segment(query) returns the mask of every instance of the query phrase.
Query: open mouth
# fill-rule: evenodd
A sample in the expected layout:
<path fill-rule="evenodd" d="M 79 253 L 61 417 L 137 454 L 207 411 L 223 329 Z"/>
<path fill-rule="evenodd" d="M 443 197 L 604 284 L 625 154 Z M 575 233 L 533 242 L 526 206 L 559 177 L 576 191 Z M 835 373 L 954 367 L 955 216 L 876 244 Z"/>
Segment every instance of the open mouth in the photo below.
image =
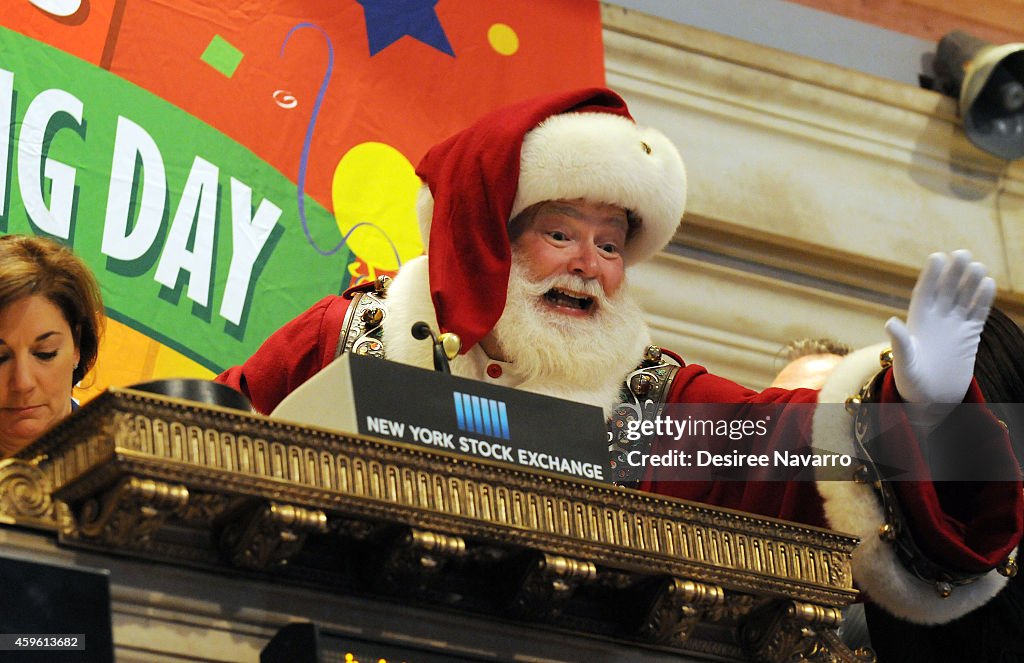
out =
<path fill-rule="evenodd" d="M 594 303 L 593 298 L 585 295 L 578 295 L 570 293 L 558 288 L 553 288 L 544 294 L 544 300 L 555 306 L 584 311 L 589 311 L 592 307 Z"/>

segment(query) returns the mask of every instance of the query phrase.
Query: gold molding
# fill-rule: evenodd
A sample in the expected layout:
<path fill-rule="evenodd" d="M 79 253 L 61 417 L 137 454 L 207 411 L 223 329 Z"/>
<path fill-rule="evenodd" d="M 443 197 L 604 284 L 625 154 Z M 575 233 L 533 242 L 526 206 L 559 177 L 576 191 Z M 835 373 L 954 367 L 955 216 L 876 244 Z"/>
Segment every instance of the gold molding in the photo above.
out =
<path fill-rule="evenodd" d="M 753 612 L 739 630 L 741 642 L 745 653 L 754 660 L 778 663 L 800 660 L 816 663 L 874 663 L 874 653 L 866 649 L 850 650 L 842 646 L 835 631 L 842 621 L 842 613 L 838 609 L 794 601 L 780 601 L 763 605 Z"/>
<path fill-rule="evenodd" d="M 457 455 L 423 447 L 296 426 L 257 415 L 124 389 L 109 389 L 0 468 L 0 521 L 56 531 L 65 543 L 182 564 L 234 569 L 347 590 L 354 581 L 365 591 L 406 594 L 425 601 L 455 601 L 458 606 L 500 605 L 505 614 L 587 631 L 614 629 L 613 636 L 664 647 L 739 656 L 738 640 L 693 634 L 731 632 L 760 605 L 783 598 L 830 616 L 855 598 L 849 566 L 856 539 L 826 530 Z M 498 568 L 514 578 L 501 601 L 491 601 Z M 597 605 L 621 600 L 631 617 L 620 624 L 620 613 Z M 824 630 L 833 626 L 830 620 L 816 617 Z M 778 623 L 782 635 L 792 620 Z"/>
<path fill-rule="evenodd" d="M 146 541 L 163 526 L 166 519 L 184 508 L 188 501 L 190 491 L 184 486 L 130 476 L 122 479 L 113 487 L 83 501 L 76 514 L 75 521 L 64 529 L 69 532 L 77 530 L 80 536 L 112 546 L 126 545 L 133 541 Z"/>
<path fill-rule="evenodd" d="M 286 504 L 261 501 L 243 506 L 242 512 L 228 511 L 213 524 L 218 533 L 218 543 L 225 557 L 233 565 L 240 568 L 261 570 L 284 564 L 301 549 L 308 535 L 315 532 L 323 533 L 327 531 L 327 516 L 320 509 L 307 509 Z"/>
<path fill-rule="evenodd" d="M 402 529 L 394 539 L 378 571 L 378 584 L 388 592 L 404 594 L 423 592 L 436 583 L 450 560 L 463 558 L 466 554 L 466 544 L 463 538 L 409 527 Z"/>
<path fill-rule="evenodd" d="M 62 504 L 53 502 L 51 495 L 53 483 L 47 473 L 38 467 L 37 463 L 15 458 L 0 460 L 0 524 L 14 524 L 47 529 L 58 529 L 69 524 L 69 514 Z"/>
<path fill-rule="evenodd" d="M 646 622 L 641 629 L 641 633 L 655 642 L 672 645 L 681 645 L 687 642 L 706 613 L 725 606 L 725 591 L 720 587 L 677 578 L 670 578 L 660 593 Z"/>
<path fill-rule="evenodd" d="M 26 455 L 47 456 L 38 466 L 50 476 L 59 500 L 74 504 L 123 475 L 143 476 L 205 492 L 259 498 L 267 494 L 279 495 L 279 501 L 359 518 L 392 518 L 405 524 L 462 536 L 514 536 L 519 543 L 536 545 L 563 556 L 593 558 L 682 577 L 701 575 L 751 586 L 755 578 L 771 583 L 777 591 L 813 601 L 849 601 L 853 595 L 848 559 L 855 540 L 833 532 L 584 481 L 572 481 L 539 471 L 530 471 L 404 444 L 299 427 L 260 416 L 113 388 L 90 403 L 78 415 L 26 450 Z"/>
<path fill-rule="evenodd" d="M 580 586 L 594 582 L 597 576 L 597 567 L 593 562 L 544 553 L 540 553 L 531 560 L 512 604 L 512 609 L 515 613 L 534 619 L 549 618 L 558 614 Z"/>

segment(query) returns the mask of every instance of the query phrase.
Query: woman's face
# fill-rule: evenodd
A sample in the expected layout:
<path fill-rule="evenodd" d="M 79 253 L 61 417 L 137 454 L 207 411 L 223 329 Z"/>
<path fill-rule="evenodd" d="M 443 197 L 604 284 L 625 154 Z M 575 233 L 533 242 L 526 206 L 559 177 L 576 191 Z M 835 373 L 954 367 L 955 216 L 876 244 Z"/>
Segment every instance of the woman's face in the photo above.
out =
<path fill-rule="evenodd" d="M 33 295 L 15 301 L 0 311 L 0 457 L 13 454 L 46 431 L 69 413 L 73 370 L 79 360 L 79 352 L 71 329 L 60 309 L 44 297 Z"/>

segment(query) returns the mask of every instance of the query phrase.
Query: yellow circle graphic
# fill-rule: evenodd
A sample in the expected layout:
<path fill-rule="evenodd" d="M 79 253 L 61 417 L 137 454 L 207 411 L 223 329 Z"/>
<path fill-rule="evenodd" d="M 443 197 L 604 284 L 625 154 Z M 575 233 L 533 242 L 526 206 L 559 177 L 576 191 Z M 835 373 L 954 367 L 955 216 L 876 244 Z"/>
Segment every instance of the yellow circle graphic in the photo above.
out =
<path fill-rule="evenodd" d="M 349 150 L 337 164 L 332 183 L 332 200 L 337 224 L 343 236 L 347 236 L 348 245 L 359 258 L 375 269 L 394 270 L 423 251 L 416 214 L 416 199 L 420 181 L 411 163 L 398 150 L 384 143 L 368 142 L 357 145 Z"/>
<path fill-rule="evenodd" d="M 517 52 L 519 45 L 519 39 L 517 34 L 509 25 L 501 23 L 496 23 L 491 26 L 488 31 L 488 40 L 492 48 L 498 53 L 502 55 L 509 56 Z"/>

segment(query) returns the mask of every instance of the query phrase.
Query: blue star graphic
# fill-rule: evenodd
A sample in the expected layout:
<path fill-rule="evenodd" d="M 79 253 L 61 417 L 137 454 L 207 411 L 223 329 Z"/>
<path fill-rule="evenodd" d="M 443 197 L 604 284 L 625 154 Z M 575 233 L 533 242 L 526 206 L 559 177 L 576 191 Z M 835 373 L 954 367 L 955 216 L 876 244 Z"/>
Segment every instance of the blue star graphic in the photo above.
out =
<path fill-rule="evenodd" d="M 364 10 L 371 57 L 404 36 L 408 35 L 442 52 L 454 57 L 454 53 L 434 8 L 439 0 L 357 0 Z"/>

